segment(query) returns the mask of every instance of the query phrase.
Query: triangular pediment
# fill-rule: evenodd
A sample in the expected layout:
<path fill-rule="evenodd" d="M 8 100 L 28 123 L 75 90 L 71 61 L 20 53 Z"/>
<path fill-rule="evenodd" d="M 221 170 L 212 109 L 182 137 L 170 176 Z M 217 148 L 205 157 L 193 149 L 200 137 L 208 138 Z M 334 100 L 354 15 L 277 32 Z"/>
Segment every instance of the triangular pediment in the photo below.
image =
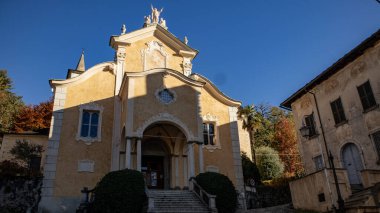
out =
<path fill-rule="evenodd" d="M 125 34 L 116 36 L 112 36 L 110 40 L 110 46 L 115 49 L 120 45 L 124 46 L 128 46 L 134 43 L 139 41 L 153 36 L 160 40 L 174 50 L 179 54 L 184 54 L 194 57 L 198 54 L 198 51 L 192 48 L 179 39 L 164 28 L 159 25 L 153 25 Z"/>

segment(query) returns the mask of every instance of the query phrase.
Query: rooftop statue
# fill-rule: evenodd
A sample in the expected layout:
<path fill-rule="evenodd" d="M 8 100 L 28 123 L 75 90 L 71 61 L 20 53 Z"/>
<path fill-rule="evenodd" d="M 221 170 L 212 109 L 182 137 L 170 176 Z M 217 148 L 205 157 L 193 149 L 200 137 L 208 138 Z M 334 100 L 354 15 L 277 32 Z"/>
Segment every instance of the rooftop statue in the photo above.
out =
<path fill-rule="evenodd" d="M 151 5 L 152 14 L 151 15 L 153 24 L 154 23 L 158 23 L 159 21 L 159 17 L 162 12 L 163 12 L 163 7 L 160 11 L 156 8 L 155 8 Z"/>
<path fill-rule="evenodd" d="M 125 24 L 123 24 L 121 29 L 121 33 L 122 35 L 126 33 L 126 28 Z"/>
<path fill-rule="evenodd" d="M 184 43 L 187 44 L 188 44 L 188 39 L 186 35 L 184 38 Z"/>
<path fill-rule="evenodd" d="M 148 25 L 151 24 L 151 16 L 150 15 L 148 16 L 144 16 L 144 23 Z"/>
<path fill-rule="evenodd" d="M 166 23 L 166 19 L 165 21 L 162 17 L 160 20 L 160 23 L 159 23 L 162 27 L 167 28 Z"/>

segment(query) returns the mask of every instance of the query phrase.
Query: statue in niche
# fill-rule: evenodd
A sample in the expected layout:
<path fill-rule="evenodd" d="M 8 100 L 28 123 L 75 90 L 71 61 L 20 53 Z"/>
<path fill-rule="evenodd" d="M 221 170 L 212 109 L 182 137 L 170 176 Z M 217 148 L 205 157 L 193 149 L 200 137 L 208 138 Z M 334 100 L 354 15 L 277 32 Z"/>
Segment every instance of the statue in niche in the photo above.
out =
<path fill-rule="evenodd" d="M 151 15 L 153 24 L 154 23 L 158 23 L 159 21 L 159 17 L 162 12 L 163 12 L 163 7 L 160 11 L 156 8 L 155 8 L 151 5 L 152 14 Z"/>
<path fill-rule="evenodd" d="M 144 23 L 148 25 L 151 24 L 151 16 L 150 15 L 148 16 L 144 16 Z"/>

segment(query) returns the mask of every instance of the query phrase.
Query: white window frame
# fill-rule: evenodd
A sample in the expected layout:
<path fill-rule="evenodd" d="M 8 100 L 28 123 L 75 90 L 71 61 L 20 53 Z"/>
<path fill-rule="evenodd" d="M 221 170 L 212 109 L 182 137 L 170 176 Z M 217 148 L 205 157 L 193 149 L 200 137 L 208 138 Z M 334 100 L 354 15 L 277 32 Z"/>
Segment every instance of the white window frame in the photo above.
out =
<path fill-rule="evenodd" d="M 91 102 L 92 103 L 82 104 L 79 107 L 78 132 L 77 130 L 76 140 L 79 141 L 83 141 L 88 145 L 92 144 L 94 142 L 100 142 L 101 140 L 101 133 L 102 119 L 102 115 L 104 107 L 95 103 Z M 83 137 L 81 135 L 82 122 L 83 112 L 86 111 L 92 111 L 97 112 L 99 113 L 98 126 L 97 133 L 97 137 L 89 137 L 91 136 Z"/>
<path fill-rule="evenodd" d="M 203 119 L 202 126 L 202 141 L 203 139 L 203 124 L 213 124 L 214 126 L 214 145 L 211 145 L 210 143 L 206 145 L 203 143 L 203 148 L 207 149 L 208 151 L 212 152 L 217 149 L 221 149 L 221 145 L 219 139 L 218 123 L 218 119 L 217 116 L 207 113 L 206 115 L 202 116 L 202 121 Z"/>

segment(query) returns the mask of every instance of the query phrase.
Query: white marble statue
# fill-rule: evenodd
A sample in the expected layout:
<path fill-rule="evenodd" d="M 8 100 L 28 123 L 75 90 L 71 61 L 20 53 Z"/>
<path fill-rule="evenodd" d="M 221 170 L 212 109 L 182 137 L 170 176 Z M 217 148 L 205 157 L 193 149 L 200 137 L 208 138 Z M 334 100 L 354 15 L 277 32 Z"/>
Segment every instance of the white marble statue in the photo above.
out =
<path fill-rule="evenodd" d="M 151 24 L 151 16 L 150 15 L 148 16 L 144 16 L 144 23 L 148 25 Z"/>
<path fill-rule="evenodd" d="M 166 19 L 165 21 L 162 17 L 160 20 L 160 25 L 165 28 L 167 27 L 166 24 Z"/>
<path fill-rule="evenodd" d="M 126 28 L 125 24 L 123 24 L 121 30 L 121 34 L 125 34 L 126 32 Z"/>
<path fill-rule="evenodd" d="M 153 24 L 154 23 L 158 23 L 159 21 L 159 17 L 162 12 L 163 12 L 163 7 L 160 11 L 156 8 L 155 8 L 151 5 L 152 14 L 151 15 Z"/>
<path fill-rule="evenodd" d="M 186 35 L 184 38 L 184 42 L 187 46 L 188 42 L 188 39 Z"/>

